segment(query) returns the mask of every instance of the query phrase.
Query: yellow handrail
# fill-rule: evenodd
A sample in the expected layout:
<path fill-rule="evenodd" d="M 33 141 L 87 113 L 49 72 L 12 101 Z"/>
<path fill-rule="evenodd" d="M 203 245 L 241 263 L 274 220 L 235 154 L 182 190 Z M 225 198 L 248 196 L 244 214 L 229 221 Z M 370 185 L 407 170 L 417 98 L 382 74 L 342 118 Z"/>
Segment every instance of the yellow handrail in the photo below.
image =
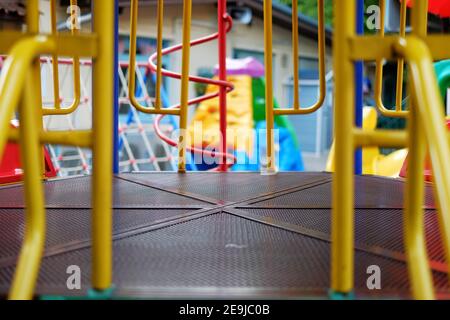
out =
<path fill-rule="evenodd" d="M 439 215 L 439 220 L 447 261 L 450 262 L 450 171 L 448 167 L 450 160 L 450 149 L 442 104 L 433 68 L 431 53 L 426 44 L 427 13 L 428 1 L 417 1 L 413 10 L 413 35 L 406 38 L 399 36 L 394 40 L 376 36 L 371 40 L 380 43 L 391 43 L 390 51 L 378 52 L 376 59 L 383 59 L 387 56 L 394 56 L 404 60 L 408 63 L 410 70 L 411 109 L 408 113 L 409 117 L 408 136 L 405 131 L 381 130 L 367 130 L 355 128 L 353 110 L 355 102 L 353 78 L 354 70 L 354 61 L 361 59 L 362 53 L 355 54 L 352 45 L 356 38 L 354 13 L 356 9 L 356 0 L 334 2 L 335 18 L 334 61 L 335 83 L 335 161 L 336 165 L 333 177 L 333 190 L 331 286 L 333 292 L 343 295 L 351 294 L 353 287 L 354 255 L 353 251 L 354 239 L 354 218 L 353 211 L 354 183 L 353 179 L 354 149 L 368 144 L 378 146 L 400 145 L 406 142 L 407 136 L 410 153 L 410 161 L 405 195 L 404 236 L 406 253 L 413 297 L 419 299 L 434 299 L 432 279 L 427 257 L 424 232 L 424 218 L 423 211 L 424 185 L 423 172 L 425 149 L 429 147 L 434 176 L 434 187 Z"/>
<path fill-rule="evenodd" d="M 272 22 L 272 0 L 264 0 L 264 32 L 265 54 L 266 88 L 266 113 L 267 143 L 267 169 L 270 173 L 276 171 L 274 156 L 274 139 L 273 135 L 274 123 L 274 117 L 277 115 L 297 115 L 310 114 L 318 110 L 323 104 L 326 98 L 325 51 L 326 47 L 325 30 L 325 12 L 324 0 L 318 0 L 318 49 L 319 71 L 319 94 L 318 101 L 309 107 L 300 108 L 300 97 L 298 89 L 299 79 L 299 43 L 298 20 L 298 7 L 295 1 L 292 6 L 292 49 L 293 67 L 294 71 L 293 76 L 293 108 L 273 109 L 273 71 L 272 64 L 273 54 L 272 41 L 273 37 Z"/>
<path fill-rule="evenodd" d="M 265 92 L 266 114 L 266 136 L 267 172 L 275 172 L 276 170 L 274 152 L 274 135 L 273 131 L 274 125 L 274 114 L 273 79 L 272 73 L 273 69 L 272 42 L 273 35 L 272 30 L 272 0 L 264 0 L 264 58 L 266 74 L 266 88 Z"/>
<path fill-rule="evenodd" d="M 374 92 L 374 96 L 375 104 L 378 109 L 384 116 L 401 118 L 402 117 L 407 117 L 408 111 L 402 110 L 403 94 L 404 64 L 405 63 L 403 58 L 399 58 L 397 64 L 396 94 L 396 99 L 395 110 L 391 110 L 385 107 L 382 100 L 382 94 L 383 90 L 382 86 L 383 82 L 383 65 L 385 61 L 384 59 L 378 59 L 376 62 L 376 70 Z M 406 36 L 407 1 L 401 1 L 400 18 L 400 28 L 399 33 L 402 38 Z M 385 22 L 386 0 L 380 0 L 380 35 L 383 39 L 385 35 Z"/>
<path fill-rule="evenodd" d="M 128 87 L 128 95 L 131 105 L 141 112 L 149 114 L 172 115 L 178 115 L 180 118 L 180 132 L 178 144 L 178 172 L 185 172 L 186 161 L 187 139 L 186 131 L 187 125 L 189 97 L 189 73 L 190 51 L 190 41 L 192 10 L 192 0 L 187 0 L 183 2 L 183 28 L 182 51 L 182 64 L 181 81 L 180 104 L 180 108 L 162 108 L 161 92 L 162 88 L 162 74 L 163 70 L 162 66 L 163 48 L 163 28 L 164 0 L 158 0 L 157 13 L 157 59 L 156 82 L 156 93 L 154 107 L 148 107 L 140 104 L 135 95 L 136 87 L 136 62 L 137 30 L 138 10 L 139 0 L 131 0 L 130 11 L 130 48 L 129 52 Z"/>
<path fill-rule="evenodd" d="M 65 108 L 61 108 L 60 100 L 59 75 L 59 64 L 58 55 L 54 54 L 52 57 L 53 81 L 54 107 L 52 108 L 43 107 L 43 115 L 64 115 L 72 113 L 77 109 L 80 103 L 80 97 L 81 93 L 80 86 L 80 61 L 78 56 L 73 56 L 73 71 L 74 93 L 74 99 L 69 107 Z M 53 35 L 57 35 L 56 14 L 56 0 L 50 0 L 51 18 L 51 29 Z M 71 13 L 71 35 L 78 35 L 79 33 L 76 27 L 76 22 L 78 19 L 78 14 L 76 11 Z M 78 4 L 77 0 L 71 0 L 70 3 L 71 7 L 76 6 Z"/>
<path fill-rule="evenodd" d="M 138 10 L 139 0 L 131 0 L 130 9 L 130 39 L 128 77 L 128 95 L 131 104 L 139 111 L 150 114 L 161 114 L 180 115 L 180 109 L 161 109 L 161 96 L 162 74 L 162 47 L 163 41 L 162 37 L 163 33 L 163 14 L 164 0 L 158 0 L 157 29 L 157 73 L 156 94 L 154 107 L 147 107 L 139 103 L 135 95 L 136 87 L 136 58 L 137 36 L 137 32 Z"/>
<path fill-rule="evenodd" d="M 25 200 L 27 204 L 25 220 L 25 231 L 24 240 L 9 297 L 13 299 L 30 299 L 33 293 L 43 252 L 45 239 L 45 221 L 44 198 L 41 182 L 41 161 L 36 161 L 36 157 L 40 152 L 39 130 L 41 118 L 37 113 L 38 109 L 34 108 L 34 99 L 39 89 L 33 81 L 33 73 L 29 71 L 37 56 L 44 53 L 53 52 L 56 48 L 55 42 L 45 37 L 37 36 L 19 42 L 14 46 L 3 67 L 0 79 L 0 159 L 2 156 L 4 147 L 8 139 L 9 123 L 15 109 L 19 103 L 26 83 L 29 91 L 23 95 L 20 111 L 20 118 L 21 122 L 20 133 L 21 158 L 25 175 Z"/>
<path fill-rule="evenodd" d="M 156 85 L 155 108 L 161 109 L 162 105 L 161 95 L 162 87 L 162 62 L 163 58 L 162 54 L 163 44 L 163 28 L 164 6 L 164 0 L 158 0 L 157 15 L 157 58 Z"/>
<path fill-rule="evenodd" d="M 318 5 L 318 47 L 319 79 L 319 94 L 318 101 L 309 107 L 301 108 L 300 105 L 300 98 L 298 89 L 299 77 L 299 52 L 298 15 L 298 7 L 294 3 L 292 7 L 292 39 L 293 71 L 294 69 L 293 77 L 294 91 L 293 108 L 281 109 L 274 109 L 274 115 L 294 115 L 309 114 L 318 110 L 324 103 L 326 95 L 326 78 L 325 71 L 326 73 L 325 58 L 326 45 L 325 32 L 325 23 L 324 0 L 318 0 L 317 7 Z M 266 73 L 270 73 L 271 77 L 271 70 L 266 70 Z"/>
<path fill-rule="evenodd" d="M 55 43 L 47 37 L 43 36 L 37 36 L 20 41 L 14 46 L 9 57 L 5 60 L 0 77 L 0 157 L 2 153 L 7 140 L 11 120 L 15 109 L 19 104 L 26 77 L 35 57 L 42 53 L 49 52 L 55 50 Z"/>
<path fill-rule="evenodd" d="M 415 172 L 414 179 L 409 179 L 410 188 L 414 189 L 405 204 L 406 209 L 410 206 L 416 208 L 416 213 L 411 208 L 409 214 L 415 221 L 419 218 L 423 222 L 423 196 L 415 196 L 413 192 L 423 192 L 423 158 L 425 150 L 425 145 L 413 140 L 422 130 L 428 144 L 433 171 L 434 186 L 439 212 L 441 231 L 448 262 L 450 262 L 450 171 L 448 167 L 450 163 L 450 147 L 448 141 L 444 110 L 437 83 L 429 50 L 421 40 L 409 37 L 408 41 L 400 40 L 395 46 L 395 51 L 405 57 L 409 64 L 411 88 L 415 108 L 411 126 L 410 131 L 410 152 L 416 148 L 423 148 L 418 154 L 422 160 L 417 162 L 417 167 L 409 168 L 408 173 Z M 417 246 L 421 245 L 425 250 L 425 238 L 422 244 L 417 244 L 418 233 L 409 232 L 405 230 L 406 249 L 409 259 L 410 277 L 412 282 L 414 295 L 426 298 L 427 292 L 422 284 L 426 282 L 421 280 L 422 273 L 419 267 L 420 262 L 427 265 L 427 260 L 419 258 Z M 432 287 L 431 275 L 430 277 L 430 286 Z M 412 205 L 411 201 L 417 202 Z M 404 225 L 407 226 L 408 220 Z"/>
<path fill-rule="evenodd" d="M 39 56 L 44 54 L 57 55 L 67 49 L 56 46 L 62 41 L 55 35 L 48 36 L 38 35 L 38 0 L 27 0 L 27 33 L 11 47 L 10 54 L 3 66 L 0 78 L 0 159 L 8 139 L 20 142 L 22 164 L 24 171 L 24 182 L 26 209 L 24 240 L 9 297 L 11 299 L 28 299 L 32 298 L 44 247 L 45 233 L 45 220 L 44 197 L 41 181 L 42 177 L 41 162 L 37 156 L 41 151 L 41 145 L 45 143 L 72 144 L 93 148 L 92 224 L 92 287 L 96 290 L 105 290 L 110 288 L 112 279 L 112 158 L 113 106 L 113 97 L 114 59 L 114 1 L 94 1 L 93 6 L 95 42 L 90 41 L 89 48 L 85 49 L 78 46 L 80 39 L 76 36 L 71 39 L 65 39 L 66 44 L 78 55 L 83 55 L 88 52 L 93 59 L 93 91 L 94 95 L 93 114 L 93 129 L 89 131 L 63 132 L 44 132 L 42 128 L 42 110 L 35 105 L 42 105 L 39 66 Z M 18 104 L 20 125 L 18 131 L 9 128 L 9 122 Z"/>

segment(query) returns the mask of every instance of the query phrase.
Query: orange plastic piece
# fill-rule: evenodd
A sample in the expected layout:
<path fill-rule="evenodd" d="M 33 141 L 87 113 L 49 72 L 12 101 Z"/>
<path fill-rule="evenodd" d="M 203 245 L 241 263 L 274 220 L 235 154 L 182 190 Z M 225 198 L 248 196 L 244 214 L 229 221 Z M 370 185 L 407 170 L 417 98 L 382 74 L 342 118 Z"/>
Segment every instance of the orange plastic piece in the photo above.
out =
<path fill-rule="evenodd" d="M 6 184 L 15 183 L 22 181 L 23 176 L 23 172 L 21 168 L 20 153 L 20 146 L 16 143 L 8 143 L 5 148 L 2 159 L 0 159 L 0 185 Z M 48 150 L 44 147 L 45 169 L 45 177 L 50 178 L 55 177 L 57 174 L 50 157 Z M 16 127 L 15 125 L 11 124 L 12 127 Z"/>
<path fill-rule="evenodd" d="M 425 160 L 425 164 L 424 175 L 425 181 L 430 182 L 432 182 L 432 172 L 431 161 L 429 157 L 429 155 L 428 154 Z M 405 161 L 400 172 L 400 177 L 406 178 L 407 174 L 408 166 L 408 156 L 405 160 Z M 449 130 L 450 132 L 450 120 L 447 120 L 447 127 Z"/>

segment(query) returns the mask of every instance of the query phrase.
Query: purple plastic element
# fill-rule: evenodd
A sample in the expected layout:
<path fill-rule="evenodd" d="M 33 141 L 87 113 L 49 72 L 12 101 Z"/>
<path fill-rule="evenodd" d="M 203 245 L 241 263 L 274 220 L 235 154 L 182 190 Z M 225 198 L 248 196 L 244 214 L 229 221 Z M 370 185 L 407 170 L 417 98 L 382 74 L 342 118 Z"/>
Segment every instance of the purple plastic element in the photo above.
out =
<path fill-rule="evenodd" d="M 256 59 L 252 57 L 241 59 L 226 59 L 227 75 L 248 75 L 255 78 L 263 77 L 265 73 L 264 65 Z M 216 65 L 214 69 L 215 74 L 218 75 L 218 65 Z"/>

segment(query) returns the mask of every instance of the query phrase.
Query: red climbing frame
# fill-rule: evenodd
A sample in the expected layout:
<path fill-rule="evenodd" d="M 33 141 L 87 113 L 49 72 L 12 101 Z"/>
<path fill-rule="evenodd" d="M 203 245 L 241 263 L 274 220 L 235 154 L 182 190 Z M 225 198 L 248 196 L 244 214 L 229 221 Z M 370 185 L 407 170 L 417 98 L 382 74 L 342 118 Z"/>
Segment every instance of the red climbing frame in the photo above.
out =
<path fill-rule="evenodd" d="M 227 32 L 226 27 L 227 12 L 226 5 L 226 0 L 218 0 L 218 28 L 219 34 L 218 41 L 219 63 L 219 80 L 226 81 L 227 70 L 226 69 L 226 36 Z M 221 86 L 219 89 L 219 99 L 220 121 L 221 142 L 221 146 L 220 151 L 222 155 L 222 160 L 220 162 L 219 171 L 227 171 L 227 159 L 225 154 L 227 150 L 227 139 L 226 135 L 227 119 L 227 107 L 226 96 L 227 94 L 225 86 Z"/>

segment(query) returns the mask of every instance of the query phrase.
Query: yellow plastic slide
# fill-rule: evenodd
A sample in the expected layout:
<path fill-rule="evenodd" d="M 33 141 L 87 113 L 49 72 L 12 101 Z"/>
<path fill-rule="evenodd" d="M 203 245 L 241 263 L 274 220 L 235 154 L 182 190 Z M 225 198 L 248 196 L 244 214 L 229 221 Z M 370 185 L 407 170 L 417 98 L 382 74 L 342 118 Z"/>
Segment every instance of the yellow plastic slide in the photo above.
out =
<path fill-rule="evenodd" d="M 403 164 L 408 152 L 407 149 L 400 149 L 386 156 L 381 154 L 378 147 L 367 147 L 363 149 L 363 174 L 368 174 L 389 177 L 398 177 Z M 364 107 L 363 114 L 363 128 L 367 130 L 373 130 L 376 128 L 377 120 L 377 111 L 372 107 Z M 326 170 L 331 172 L 334 171 L 334 142 L 333 144 L 327 162 Z"/>
<path fill-rule="evenodd" d="M 227 81 L 232 82 L 236 88 L 232 92 L 227 95 L 227 136 L 228 148 L 239 151 L 245 151 L 250 155 L 253 149 L 253 107 L 252 84 L 252 77 L 245 75 L 227 76 Z M 192 146 L 203 148 L 210 146 L 215 147 L 219 146 L 220 138 L 219 122 L 220 118 L 219 111 L 219 99 L 215 98 L 201 103 L 197 109 L 194 117 L 189 127 L 190 142 Z M 217 91 L 217 86 L 208 85 L 206 92 L 208 94 L 213 93 Z"/>

